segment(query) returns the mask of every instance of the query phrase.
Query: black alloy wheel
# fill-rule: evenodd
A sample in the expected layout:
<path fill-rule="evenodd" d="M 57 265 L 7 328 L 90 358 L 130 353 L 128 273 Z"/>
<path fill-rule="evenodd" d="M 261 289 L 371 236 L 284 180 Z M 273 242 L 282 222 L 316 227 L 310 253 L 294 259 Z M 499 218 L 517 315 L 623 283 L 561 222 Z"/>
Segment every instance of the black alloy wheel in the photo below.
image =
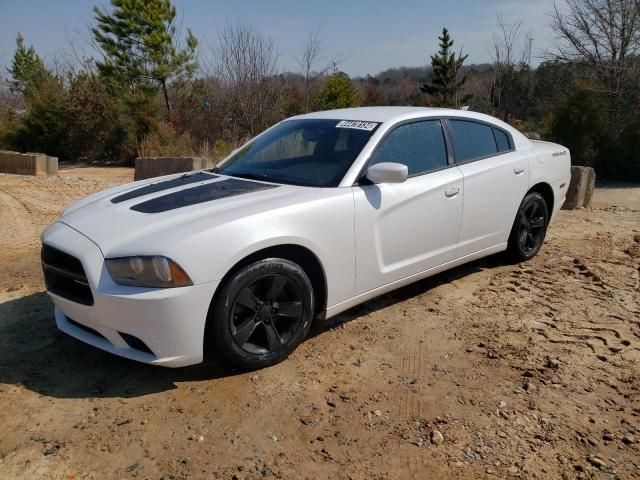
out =
<path fill-rule="evenodd" d="M 520 206 L 514 222 L 508 244 L 508 251 L 513 259 L 517 261 L 525 261 L 534 257 L 539 251 L 544 243 L 549 217 L 548 208 L 543 196 L 536 192 L 531 192 L 525 196 Z"/>
<path fill-rule="evenodd" d="M 222 286 L 210 315 L 209 341 L 214 344 L 217 350 L 228 362 L 245 369 L 258 369 L 280 362 L 288 356 L 305 337 L 311 325 L 314 313 L 314 296 L 312 284 L 303 269 L 295 263 L 288 260 L 277 258 L 270 258 L 250 264 L 231 275 Z"/>
<path fill-rule="evenodd" d="M 546 210 L 544 205 L 539 202 L 531 202 L 524 211 L 520 218 L 518 237 L 522 250 L 528 254 L 539 248 L 545 236 L 546 218 Z"/>
<path fill-rule="evenodd" d="M 236 297 L 232 307 L 231 320 L 231 334 L 238 347 L 249 353 L 256 354 L 264 354 L 277 351 L 289 342 L 302 323 L 304 310 L 302 295 L 298 287 L 286 276 L 282 274 L 269 274 L 257 279 L 243 288 Z"/>

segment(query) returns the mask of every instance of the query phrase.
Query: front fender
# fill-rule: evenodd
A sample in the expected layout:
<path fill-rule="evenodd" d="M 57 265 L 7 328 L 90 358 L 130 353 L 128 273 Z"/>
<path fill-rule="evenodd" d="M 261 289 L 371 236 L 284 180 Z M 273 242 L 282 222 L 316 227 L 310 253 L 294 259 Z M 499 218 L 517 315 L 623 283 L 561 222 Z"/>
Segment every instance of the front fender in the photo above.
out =
<path fill-rule="evenodd" d="M 353 194 L 350 188 L 341 188 L 312 201 L 258 213 L 224 223 L 200 229 L 194 226 L 187 228 L 179 240 L 158 245 L 154 248 L 171 258 L 181 265 L 196 284 L 221 280 L 232 267 L 251 254 L 270 247 L 293 244 L 306 248 L 318 258 L 326 275 L 327 285 L 327 306 L 331 306 L 353 297 L 355 285 L 354 217 Z"/>

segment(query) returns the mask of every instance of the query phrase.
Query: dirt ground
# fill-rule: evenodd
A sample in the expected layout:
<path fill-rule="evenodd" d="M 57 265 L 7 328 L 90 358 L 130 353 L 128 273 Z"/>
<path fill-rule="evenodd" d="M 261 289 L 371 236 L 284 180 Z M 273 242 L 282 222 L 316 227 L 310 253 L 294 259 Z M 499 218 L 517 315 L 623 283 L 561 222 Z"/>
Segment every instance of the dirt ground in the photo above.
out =
<path fill-rule="evenodd" d="M 594 209 L 561 212 L 540 255 L 524 265 L 508 265 L 500 256 L 478 261 L 376 299 L 316 328 L 309 339 L 284 363 L 258 372 L 241 373 L 215 361 L 206 365 L 175 370 L 140 365 L 100 351 L 69 338 L 55 329 L 51 303 L 43 291 L 39 261 L 39 234 L 71 201 L 112 185 L 131 180 L 131 169 L 66 168 L 57 179 L 0 175 L 0 478 L 81 479 L 85 478 L 196 479 L 266 478 L 305 479 L 640 478 L 640 187 L 621 186 L 596 189 Z"/>

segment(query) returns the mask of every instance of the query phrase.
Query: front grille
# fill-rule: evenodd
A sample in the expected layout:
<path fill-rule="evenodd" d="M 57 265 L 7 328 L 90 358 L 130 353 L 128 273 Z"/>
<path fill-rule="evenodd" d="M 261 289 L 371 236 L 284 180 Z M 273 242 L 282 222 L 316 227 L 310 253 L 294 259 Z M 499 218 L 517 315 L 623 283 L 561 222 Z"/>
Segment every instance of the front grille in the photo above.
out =
<path fill-rule="evenodd" d="M 79 259 L 57 249 L 47 245 L 43 245 L 41 256 L 45 282 L 47 290 L 56 295 L 81 304 L 90 306 L 94 304 L 93 296 L 83 267 Z"/>

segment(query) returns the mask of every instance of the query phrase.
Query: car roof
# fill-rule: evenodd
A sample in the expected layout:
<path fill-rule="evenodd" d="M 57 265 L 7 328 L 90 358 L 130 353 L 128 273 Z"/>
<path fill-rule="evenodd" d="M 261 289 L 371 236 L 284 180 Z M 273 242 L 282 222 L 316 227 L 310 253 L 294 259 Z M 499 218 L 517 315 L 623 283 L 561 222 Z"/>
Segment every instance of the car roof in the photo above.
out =
<path fill-rule="evenodd" d="M 364 107 L 337 109 L 313 112 L 293 117 L 295 119 L 330 119 L 343 120 L 366 121 L 383 123 L 400 121 L 409 118 L 439 116 L 452 116 L 478 119 L 492 122 L 499 125 L 505 123 L 498 119 L 481 113 L 469 111 L 444 108 L 405 106 L 377 106 L 375 107 Z"/>
<path fill-rule="evenodd" d="M 504 129 L 511 133 L 517 148 L 523 147 L 529 144 L 529 140 L 520 132 L 508 124 L 494 117 L 477 112 L 444 108 L 423 107 L 409 106 L 404 107 L 398 106 L 378 106 L 374 107 L 365 107 L 338 109 L 314 112 L 296 116 L 289 119 L 321 119 L 344 120 L 365 121 L 383 123 L 394 123 L 417 118 L 446 116 L 473 119 L 487 122 Z"/>
<path fill-rule="evenodd" d="M 424 113 L 443 110 L 425 107 L 403 107 L 389 106 L 379 107 L 366 107 L 338 109 L 321 111 L 300 115 L 293 118 L 326 119 L 337 119 L 378 122 L 383 123 L 408 114 L 417 113 Z"/>

